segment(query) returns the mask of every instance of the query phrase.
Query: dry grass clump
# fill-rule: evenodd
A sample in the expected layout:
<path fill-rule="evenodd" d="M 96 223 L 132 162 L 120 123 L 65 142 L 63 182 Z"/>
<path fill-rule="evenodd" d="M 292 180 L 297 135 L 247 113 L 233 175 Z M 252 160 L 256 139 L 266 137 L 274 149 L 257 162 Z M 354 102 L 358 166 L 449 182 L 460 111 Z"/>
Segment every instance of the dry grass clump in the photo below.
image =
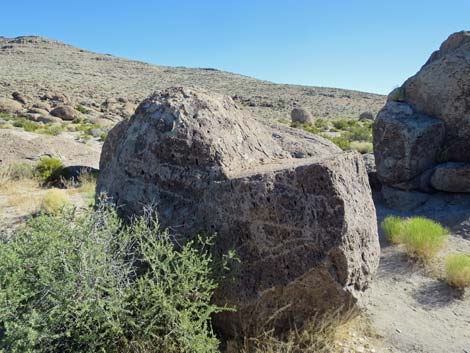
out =
<path fill-rule="evenodd" d="M 292 329 L 287 334 L 280 336 L 272 330 L 261 331 L 256 337 L 249 338 L 245 337 L 236 341 L 229 342 L 227 353 L 328 353 L 344 351 L 339 347 L 348 344 L 351 339 L 349 332 L 358 330 L 365 331 L 362 319 L 357 311 L 353 309 L 345 313 L 338 311 L 328 314 L 314 317 L 301 329 Z"/>
<path fill-rule="evenodd" d="M 42 200 L 40 210 L 48 214 L 56 214 L 64 208 L 70 205 L 71 203 L 70 199 L 68 195 L 65 190 L 59 189 L 51 189 L 46 191 Z"/>
<path fill-rule="evenodd" d="M 371 142 L 361 141 L 352 141 L 350 144 L 350 148 L 359 152 L 362 154 L 369 153 L 373 152 L 373 145 Z"/>
<path fill-rule="evenodd" d="M 466 287 L 470 287 L 470 255 L 462 254 L 454 254 L 448 256 L 445 261 L 445 279 L 449 285 L 458 288 L 462 289 Z"/>
<path fill-rule="evenodd" d="M 447 238 L 448 233 L 447 229 L 435 221 L 422 217 L 413 217 L 405 219 L 393 216 L 389 216 L 382 222 L 381 226 L 385 233 L 387 238 L 391 243 L 404 245 L 409 255 L 420 259 L 424 261 L 428 261 L 434 257 L 443 247 Z"/>

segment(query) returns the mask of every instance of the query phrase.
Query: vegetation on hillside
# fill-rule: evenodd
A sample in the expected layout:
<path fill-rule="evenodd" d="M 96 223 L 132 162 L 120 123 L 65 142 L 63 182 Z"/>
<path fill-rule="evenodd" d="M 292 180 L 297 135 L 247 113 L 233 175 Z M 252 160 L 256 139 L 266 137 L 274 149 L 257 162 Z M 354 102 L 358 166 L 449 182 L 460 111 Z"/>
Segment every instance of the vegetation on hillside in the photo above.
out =
<path fill-rule="evenodd" d="M 319 135 L 331 141 L 343 150 L 356 150 L 362 154 L 373 152 L 372 139 L 372 128 L 373 122 L 368 120 L 364 121 L 360 121 L 356 119 L 345 119 L 335 120 L 317 119 L 313 124 L 303 123 L 290 123 L 291 127 L 303 129 L 303 130 L 313 134 Z M 281 121 L 285 123 L 287 121 Z"/>

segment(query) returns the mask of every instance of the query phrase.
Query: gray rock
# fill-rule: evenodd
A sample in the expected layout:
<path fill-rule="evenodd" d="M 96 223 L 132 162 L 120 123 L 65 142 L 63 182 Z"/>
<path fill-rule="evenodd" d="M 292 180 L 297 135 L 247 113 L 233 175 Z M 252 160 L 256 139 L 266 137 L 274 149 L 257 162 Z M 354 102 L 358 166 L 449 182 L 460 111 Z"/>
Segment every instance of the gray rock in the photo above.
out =
<path fill-rule="evenodd" d="M 388 102 L 377 116 L 373 129 L 373 136 L 375 160 L 379 180 L 385 184 L 391 185 L 411 180 L 434 165 L 437 155 L 441 149 L 445 133 L 444 123 L 440 120 L 417 113 L 406 103 Z"/>
<path fill-rule="evenodd" d="M 302 123 L 313 124 L 314 120 L 310 112 L 303 108 L 301 108 L 297 107 L 292 110 L 291 115 L 291 121 L 294 123 Z"/>
<path fill-rule="evenodd" d="M 427 115 L 441 119 L 445 122 L 447 135 L 445 144 L 447 148 L 448 157 L 449 161 L 463 162 L 470 161 L 470 96 L 468 84 L 470 80 L 470 31 L 462 31 L 451 35 L 441 46 L 439 50 L 432 54 L 429 60 L 416 75 L 407 80 L 403 86 L 406 101 Z"/>
<path fill-rule="evenodd" d="M 59 117 L 63 120 L 67 121 L 71 121 L 80 116 L 80 113 L 77 111 L 72 107 L 68 105 L 60 105 L 52 110 L 50 113 L 53 116 Z"/>
<path fill-rule="evenodd" d="M 387 186 L 382 186 L 382 194 L 387 205 L 391 208 L 402 211 L 408 211 L 413 210 L 421 206 L 427 202 L 431 197 L 429 194 L 416 191 L 406 191 L 391 187 Z"/>
<path fill-rule="evenodd" d="M 231 98 L 194 89 L 172 88 L 156 93 L 141 103 L 131 120 L 119 122 L 110 132 L 103 147 L 97 193 L 105 192 L 116 202 L 123 217 L 141 214 L 144 204 L 154 204 L 162 226 L 183 237 L 191 237 L 202 231 L 216 234 L 215 253 L 220 255 L 234 248 L 242 262 L 235 265 L 235 279 L 221 283 L 215 294 L 215 301 L 220 304 L 236 305 L 238 312 L 218 314 L 213 322 L 227 337 L 242 326 L 248 333 L 277 313 L 272 325 L 284 330 L 293 325 L 300 326 L 316 313 L 339 308 L 349 308 L 359 293 L 369 286 L 378 264 L 379 250 L 375 213 L 365 167 L 360 155 L 355 152 L 345 153 L 326 139 L 276 124 L 266 125 L 235 105 Z M 305 158 L 294 158 L 301 151 Z"/>
<path fill-rule="evenodd" d="M 431 185 L 436 189 L 442 191 L 451 192 L 455 192 L 470 193 L 470 164 L 466 163 L 457 163 L 447 162 L 449 163 L 440 164 L 435 168 L 431 178 Z"/>
<path fill-rule="evenodd" d="M 21 112 L 23 110 L 23 106 L 18 102 L 14 100 L 7 98 L 0 98 L 0 112 L 4 112 L 12 114 L 16 114 Z"/>
<path fill-rule="evenodd" d="M 361 121 L 371 120 L 372 121 L 374 120 L 374 116 L 373 113 L 366 111 L 368 112 L 364 112 L 360 114 L 359 119 Z"/>
<path fill-rule="evenodd" d="M 13 92 L 12 95 L 13 99 L 17 101 L 23 105 L 27 105 L 28 104 L 33 100 L 32 97 L 22 94 L 18 92 Z"/>
<path fill-rule="evenodd" d="M 377 174 L 375 162 L 375 158 L 373 153 L 366 153 L 362 155 L 362 156 L 366 169 L 369 181 L 370 186 L 373 192 L 374 191 L 380 191 L 382 186 L 380 181 L 377 176 Z"/>

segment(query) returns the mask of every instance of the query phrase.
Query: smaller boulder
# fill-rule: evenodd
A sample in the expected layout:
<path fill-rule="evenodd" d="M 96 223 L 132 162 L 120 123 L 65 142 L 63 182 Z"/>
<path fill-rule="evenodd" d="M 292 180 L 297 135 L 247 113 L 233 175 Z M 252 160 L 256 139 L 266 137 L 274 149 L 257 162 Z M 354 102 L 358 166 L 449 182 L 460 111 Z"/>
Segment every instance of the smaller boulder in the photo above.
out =
<path fill-rule="evenodd" d="M 78 117 L 80 115 L 78 111 L 77 111 L 72 107 L 68 105 L 60 105 L 52 110 L 50 113 L 52 115 L 62 119 L 63 120 L 67 121 L 71 121 Z"/>
<path fill-rule="evenodd" d="M 12 95 L 13 99 L 20 103 L 24 105 L 28 104 L 33 100 L 32 97 L 22 94 L 18 92 L 13 92 Z"/>
<path fill-rule="evenodd" d="M 449 162 L 438 165 L 434 170 L 434 172 L 431 177 L 431 185 L 437 190 L 448 192 L 463 193 L 470 193 L 470 164 L 466 163 L 461 163 Z"/>
<path fill-rule="evenodd" d="M 291 121 L 294 123 L 302 123 L 313 124 L 314 120 L 310 112 L 303 108 L 302 108 L 297 107 L 292 110 L 291 115 Z"/>
<path fill-rule="evenodd" d="M 18 102 L 12 99 L 6 98 L 0 98 L 0 112 L 10 113 L 11 114 L 15 114 L 19 113 L 23 110 L 23 106 Z"/>
<path fill-rule="evenodd" d="M 372 121 L 374 120 L 374 116 L 371 112 L 367 111 L 362 113 L 361 113 L 359 117 L 359 121 L 371 120 Z"/>

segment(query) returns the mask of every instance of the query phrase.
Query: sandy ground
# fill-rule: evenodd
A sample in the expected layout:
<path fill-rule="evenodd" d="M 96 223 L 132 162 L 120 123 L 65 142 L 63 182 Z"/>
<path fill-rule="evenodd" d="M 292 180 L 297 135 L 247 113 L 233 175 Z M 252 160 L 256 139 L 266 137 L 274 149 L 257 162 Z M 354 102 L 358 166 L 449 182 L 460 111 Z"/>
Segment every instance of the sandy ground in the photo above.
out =
<path fill-rule="evenodd" d="M 442 271 L 442 259 L 447 252 L 463 252 L 470 253 L 470 231 L 468 231 L 468 220 L 470 220 L 469 198 L 447 199 L 437 196 L 426 205 L 412 213 L 408 212 L 397 212 L 387 208 L 379 197 L 375 196 L 378 224 L 388 215 L 408 216 L 418 214 L 434 219 L 449 227 L 453 232 L 446 247 L 439 256 L 440 260 L 425 267 L 408 258 L 400 247 L 388 245 L 382 233 L 380 233 L 382 249 L 381 258 L 376 280 L 361 300 L 361 304 L 365 309 L 366 315 L 369 316 L 372 329 L 383 338 L 384 352 L 452 353 L 470 353 L 470 294 L 457 292 L 438 279 Z"/>

